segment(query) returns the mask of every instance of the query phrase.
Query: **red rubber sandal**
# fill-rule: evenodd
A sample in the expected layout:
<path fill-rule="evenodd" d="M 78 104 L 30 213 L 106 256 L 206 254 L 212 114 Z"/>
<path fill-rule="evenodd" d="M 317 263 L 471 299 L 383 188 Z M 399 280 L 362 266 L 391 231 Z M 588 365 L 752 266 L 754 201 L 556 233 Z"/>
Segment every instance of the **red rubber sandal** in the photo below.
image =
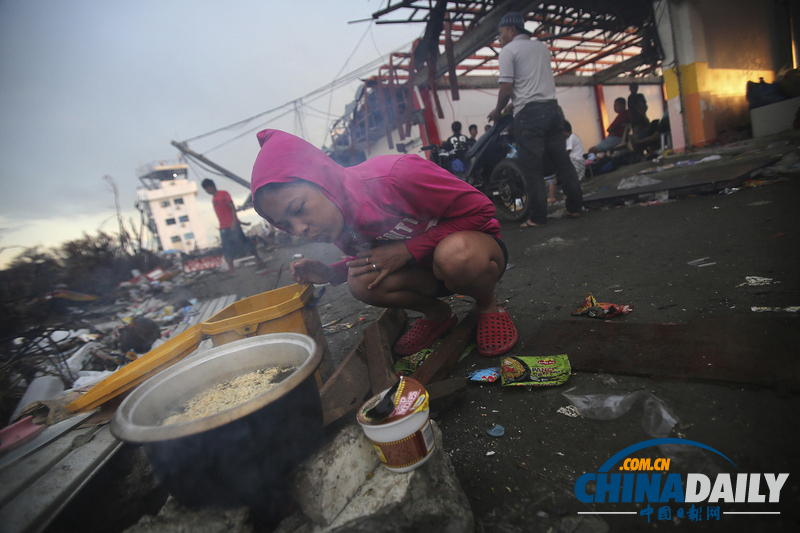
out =
<path fill-rule="evenodd" d="M 507 311 L 500 306 L 497 313 L 487 313 L 478 315 L 477 331 L 477 342 L 479 354 L 486 357 L 501 355 L 509 351 L 514 347 L 518 340 L 518 333 Z"/>
<path fill-rule="evenodd" d="M 437 322 L 422 318 L 417 319 L 411 327 L 395 344 L 394 350 L 398 355 L 405 356 L 411 355 L 431 346 L 434 342 L 452 329 L 458 321 L 457 315 L 453 314 L 449 319 L 444 322 Z"/>

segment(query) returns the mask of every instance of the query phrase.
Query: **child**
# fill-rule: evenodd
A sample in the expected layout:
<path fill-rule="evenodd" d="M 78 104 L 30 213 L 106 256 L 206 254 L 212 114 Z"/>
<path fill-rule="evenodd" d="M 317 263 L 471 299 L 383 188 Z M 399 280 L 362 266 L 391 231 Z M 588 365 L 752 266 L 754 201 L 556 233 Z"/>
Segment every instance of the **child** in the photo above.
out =
<path fill-rule="evenodd" d="M 577 135 L 573 133 L 571 123 L 565 120 L 564 123 L 564 131 L 566 138 L 566 149 L 576 171 L 579 181 L 582 181 L 585 177 L 585 166 L 584 151 L 582 141 Z"/>
<path fill-rule="evenodd" d="M 566 140 L 566 150 L 575 169 L 579 181 L 583 180 L 585 176 L 585 165 L 583 155 L 583 145 L 581 140 L 577 135 L 572 132 L 572 128 L 569 121 L 564 120 L 564 133 Z M 548 203 L 555 203 L 556 199 L 555 195 L 556 191 L 556 179 L 554 174 L 545 178 L 548 188 Z"/>
<path fill-rule="evenodd" d="M 257 135 L 262 147 L 253 168 L 252 189 L 255 210 L 273 225 L 312 241 L 333 243 L 351 258 L 329 265 L 305 258 L 290 264 L 291 275 L 297 283 L 346 283 L 354 297 L 368 304 L 383 307 L 410 309 L 424 314 L 394 345 L 398 355 L 409 355 L 430 346 L 457 323 L 457 317 L 440 297 L 456 293 L 474 297 L 479 315 L 477 337 L 479 352 L 485 356 L 500 355 L 511 350 L 519 338 L 507 310 L 497 306 L 493 289 L 506 268 L 507 252 L 500 238 L 500 225 L 494 218 L 494 205 L 486 196 L 436 165 L 415 155 L 399 155 L 375 157 L 355 167 L 341 167 L 320 150 L 292 135 L 278 130 L 264 130 Z"/>

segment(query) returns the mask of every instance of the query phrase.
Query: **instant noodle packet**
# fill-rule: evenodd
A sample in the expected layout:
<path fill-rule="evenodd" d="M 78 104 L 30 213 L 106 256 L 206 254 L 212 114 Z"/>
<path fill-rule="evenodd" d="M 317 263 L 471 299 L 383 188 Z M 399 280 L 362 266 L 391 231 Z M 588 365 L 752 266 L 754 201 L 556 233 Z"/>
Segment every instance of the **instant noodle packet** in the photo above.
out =
<path fill-rule="evenodd" d="M 501 372 L 499 367 L 492 367 L 494 368 L 489 368 L 477 370 L 473 371 L 468 374 L 468 378 L 472 381 L 487 382 L 491 383 L 497 381 L 500 377 Z"/>
<path fill-rule="evenodd" d="M 503 386 L 515 386 L 519 385 L 530 386 L 555 386 L 564 384 L 568 379 L 571 373 L 571 367 L 566 354 L 551 356 L 511 356 L 504 359 L 501 366 L 501 378 Z"/>

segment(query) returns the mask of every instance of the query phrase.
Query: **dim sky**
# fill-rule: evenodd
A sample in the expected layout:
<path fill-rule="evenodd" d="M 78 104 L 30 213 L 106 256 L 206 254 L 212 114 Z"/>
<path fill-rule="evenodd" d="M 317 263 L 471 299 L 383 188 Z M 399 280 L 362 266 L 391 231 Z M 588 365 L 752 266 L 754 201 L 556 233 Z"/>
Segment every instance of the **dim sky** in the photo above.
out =
<path fill-rule="evenodd" d="M 39 245 L 48 247 L 101 230 L 117 233 L 113 193 L 104 175 L 112 176 L 117 185 L 124 219 L 140 220 L 135 207 L 138 166 L 179 156 L 169 141 L 189 139 L 281 106 L 321 88 L 392 51 L 403 49 L 424 31 L 423 25 L 347 23 L 366 18 L 386 5 L 384 0 L 284 1 L 272 0 L 185 1 L 173 0 L 0 0 L 0 250 L 0 266 L 7 264 L 24 248 Z M 322 146 L 331 118 L 341 116 L 359 84 L 356 80 L 333 92 L 325 92 L 305 106 L 301 115 L 281 110 L 238 127 L 189 143 L 189 147 L 248 180 L 258 146 L 254 132 L 267 126 L 301 134 L 316 146 Z M 210 176 L 240 204 L 247 196 L 246 189 L 225 178 L 213 176 L 190 165 L 190 178 L 198 181 Z M 216 236 L 216 220 L 207 195 L 201 190 L 197 197 L 210 236 Z M 252 209 L 243 219 L 257 221 Z M 361 77 L 377 73 L 376 68 Z"/>

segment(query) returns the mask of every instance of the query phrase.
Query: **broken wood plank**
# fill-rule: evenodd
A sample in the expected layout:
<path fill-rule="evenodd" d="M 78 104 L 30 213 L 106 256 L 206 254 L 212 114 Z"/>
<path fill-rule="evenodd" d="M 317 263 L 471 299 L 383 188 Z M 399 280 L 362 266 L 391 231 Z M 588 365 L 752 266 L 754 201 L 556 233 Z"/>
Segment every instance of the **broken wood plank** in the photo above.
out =
<path fill-rule="evenodd" d="M 428 384 L 425 389 L 428 391 L 431 410 L 441 410 L 447 408 L 456 399 L 459 394 L 467 389 L 467 379 L 462 377 L 454 377 Z"/>
<path fill-rule="evenodd" d="M 638 323 L 623 321 L 590 319 L 542 321 L 534 335 L 522 346 L 520 353 L 526 355 L 551 355 L 567 353 L 573 370 L 594 371 L 641 376 L 776 386 L 792 389 L 800 389 L 800 360 L 795 355 L 800 336 L 794 320 L 782 320 L 769 317 L 748 316 L 744 317 L 707 318 L 686 324 L 652 323 Z"/>
<path fill-rule="evenodd" d="M 369 375 L 364 346 L 364 341 L 362 337 L 354 349 L 349 353 L 320 390 L 323 413 L 343 407 L 350 407 L 364 399 L 371 389 Z"/>
<path fill-rule="evenodd" d="M 444 379 L 455 365 L 475 332 L 478 316 L 476 311 L 472 310 L 451 332 L 414 373 L 411 377 L 427 387 L 428 384 Z"/>
<path fill-rule="evenodd" d="M 391 346 L 385 329 L 380 327 L 378 323 L 372 323 L 364 331 L 364 345 L 370 382 L 373 394 L 376 394 L 389 388 L 398 381 L 397 373 L 395 372 Z"/>
<path fill-rule="evenodd" d="M 326 426 L 357 408 L 368 396 L 371 390 L 369 371 L 366 357 L 365 338 L 362 336 L 355 348 L 349 353 L 320 390 L 323 415 L 323 424 Z M 406 314 L 404 310 L 385 309 L 375 322 L 381 330 L 385 331 L 385 338 L 389 340 L 390 344 L 394 342 L 406 319 Z"/>

